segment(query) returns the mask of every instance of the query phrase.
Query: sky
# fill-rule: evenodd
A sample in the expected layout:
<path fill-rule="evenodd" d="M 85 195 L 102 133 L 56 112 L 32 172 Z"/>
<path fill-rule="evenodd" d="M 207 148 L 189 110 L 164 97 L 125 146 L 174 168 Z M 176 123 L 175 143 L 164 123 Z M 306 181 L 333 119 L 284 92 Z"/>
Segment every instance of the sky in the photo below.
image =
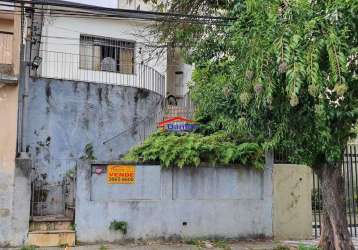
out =
<path fill-rule="evenodd" d="M 85 4 L 94 5 L 105 7 L 116 8 L 117 6 L 117 0 L 70 0 L 68 1 L 74 2 L 81 3 Z M 126 0 L 120 0 L 123 1 L 128 1 Z"/>

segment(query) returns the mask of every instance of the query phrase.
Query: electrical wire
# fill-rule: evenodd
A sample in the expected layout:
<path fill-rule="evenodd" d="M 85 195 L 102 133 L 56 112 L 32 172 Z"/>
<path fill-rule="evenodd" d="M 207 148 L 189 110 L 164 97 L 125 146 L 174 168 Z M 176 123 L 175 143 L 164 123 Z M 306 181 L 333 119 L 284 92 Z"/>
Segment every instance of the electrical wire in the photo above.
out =
<path fill-rule="evenodd" d="M 204 25 L 225 26 L 229 24 L 223 21 L 217 22 L 219 21 L 197 20 L 180 19 L 162 18 L 149 18 L 129 17 L 123 16 L 121 17 L 117 15 L 99 14 L 90 13 L 86 14 L 79 13 L 71 11 L 62 12 L 62 10 L 58 11 L 52 10 L 52 13 L 36 13 L 38 12 L 33 13 L 34 16 L 38 16 L 53 17 L 59 17 L 82 18 L 90 18 L 101 19 L 122 20 L 126 20 L 149 21 L 160 22 L 183 23 Z M 14 15 L 21 15 L 21 11 L 11 10 L 0 10 L 0 13 L 8 14 L 12 13 Z M 29 13 L 26 13 L 26 17 L 30 15 Z"/>
<path fill-rule="evenodd" d="M 15 4 L 20 4 L 25 7 L 25 13 L 26 15 L 58 17 L 85 18 L 116 19 L 125 20 L 123 19 L 136 20 L 146 20 L 159 21 L 202 24 L 207 26 L 210 25 L 224 25 L 228 22 L 234 20 L 233 18 L 229 18 L 212 16 L 202 16 L 173 13 L 169 13 L 146 11 L 130 10 L 107 8 L 73 3 L 62 1 L 31 1 L 33 2 L 18 0 L 5 0 L 0 2 L 0 6 L 13 7 L 15 10 L 0 10 L 0 13 L 12 13 L 15 15 L 19 15 L 23 14 L 23 9 L 19 10 L 19 6 Z M 57 45 L 68 45 L 74 46 L 74 44 L 60 44 Z M 63 37 L 64 38 L 55 37 L 58 39 L 72 39 Z M 127 13 L 134 14 L 134 16 L 128 16 Z M 146 16 L 138 16 L 138 14 L 148 15 Z M 48 9 L 43 7 L 45 6 L 52 7 Z M 4 2 L 12 3 L 14 4 L 4 4 Z M 41 13 L 36 12 L 40 9 Z M 76 31 L 74 32 L 83 33 L 80 31 Z M 71 8 L 69 9 L 63 9 L 65 8 Z M 72 9 L 78 9 L 76 10 L 70 10 Z M 51 12 L 46 12 L 47 10 Z M 152 40 L 151 44 L 153 44 Z"/>
<path fill-rule="evenodd" d="M 234 18 L 230 18 L 213 16 L 204 16 L 184 14 L 175 13 L 159 12 L 147 11 L 133 10 L 121 9 L 107 8 L 95 6 L 80 4 L 72 3 L 64 1 L 58 1 L 54 2 L 48 1 L 31 1 L 32 6 L 26 8 L 39 9 L 36 5 L 62 7 L 78 9 L 85 10 L 89 10 L 99 12 L 106 12 L 101 14 L 95 13 L 91 13 L 83 11 L 78 11 L 51 8 L 52 11 L 56 11 L 61 14 L 68 15 L 68 14 L 87 15 L 105 17 L 103 16 L 110 17 L 133 18 L 137 19 L 150 20 L 159 21 L 157 20 L 168 21 L 173 21 L 175 17 L 177 21 L 178 20 L 183 21 L 184 19 L 192 21 L 196 20 L 209 21 L 219 21 L 223 22 L 235 20 Z M 13 1 L 9 0 L 5 0 L 1 2 L 19 3 L 28 5 L 30 3 L 27 1 L 15 0 Z M 10 7 L 15 7 L 12 5 L 1 4 Z M 127 16 L 130 14 L 136 14 L 133 16 Z M 40 8 L 42 10 L 44 8 Z"/>

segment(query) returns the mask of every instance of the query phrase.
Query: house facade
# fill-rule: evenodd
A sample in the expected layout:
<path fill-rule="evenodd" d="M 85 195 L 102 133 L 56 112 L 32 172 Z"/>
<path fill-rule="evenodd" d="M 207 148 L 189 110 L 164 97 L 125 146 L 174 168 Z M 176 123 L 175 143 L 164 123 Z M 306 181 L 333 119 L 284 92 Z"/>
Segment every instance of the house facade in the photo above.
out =
<path fill-rule="evenodd" d="M 19 123 L 21 127 L 21 134 L 17 136 L 20 143 L 19 154 L 30 162 L 25 169 L 30 170 L 26 174 L 30 184 L 29 194 L 25 191 L 20 196 L 29 198 L 29 206 L 21 206 L 28 216 L 29 228 L 23 223 L 16 232 L 18 241 L 38 245 L 43 244 L 38 241 L 47 235 L 57 233 L 56 243 L 44 243 L 44 245 L 61 245 L 62 240 L 70 244 L 74 242 L 75 232 L 70 226 L 75 223 L 76 203 L 76 170 L 79 163 L 84 160 L 109 161 L 118 161 L 130 148 L 139 144 L 157 129 L 157 124 L 167 116 L 178 115 L 183 109 L 184 100 L 187 93 L 186 84 L 190 77 L 192 67 L 184 65 L 177 51 L 158 45 L 152 31 L 151 15 L 145 12 L 119 11 L 123 18 L 102 18 L 113 13 L 113 9 L 98 8 L 94 11 L 94 6 L 84 5 L 55 0 L 44 3 L 26 6 L 27 18 L 24 59 L 26 66 L 23 83 L 24 89 L 20 89 L 20 96 L 25 96 L 20 101 L 21 108 Z M 168 95 L 177 100 L 169 107 L 166 102 Z M 131 1 L 124 7 L 120 1 L 118 7 L 133 10 Z M 50 224 L 54 230 L 50 232 L 43 232 L 43 228 Z M 135 10 L 149 9 L 147 5 L 136 6 Z M 62 15 L 66 12 L 75 14 L 71 15 Z"/>
<path fill-rule="evenodd" d="M 156 129 L 157 124 L 163 117 L 168 86 L 167 78 L 168 66 L 168 57 L 167 49 L 153 49 L 151 42 L 150 27 L 151 23 L 137 15 L 131 18 L 124 11 L 125 19 L 100 18 L 105 12 L 88 11 L 92 6 L 87 6 L 88 17 L 83 16 L 79 18 L 57 14 L 60 8 L 62 12 L 80 10 L 84 6 L 59 7 L 69 2 L 54 1 L 47 5 L 25 5 L 27 15 L 20 15 L 22 8 L 6 2 L 1 6 L 0 23 L 0 113 L 1 121 L 0 146 L 0 246 L 25 244 L 27 240 L 28 222 L 50 216 L 47 222 L 53 222 L 53 217 L 61 216 L 67 224 L 73 223 L 74 209 L 74 193 L 64 197 L 64 193 L 73 186 L 73 179 L 68 177 L 80 159 L 93 157 L 98 160 L 117 160 L 132 147 L 140 143 Z M 118 2 L 118 8 L 150 10 L 150 6 L 136 1 Z M 31 164 L 24 168 L 20 162 L 30 160 Z M 20 63 L 21 57 L 24 61 L 22 69 Z M 20 56 L 22 46 L 24 52 Z"/>
<path fill-rule="evenodd" d="M 148 23 L 142 21 L 101 19 L 93 20 L 93 18 L 83 19 L 85 18 L 53 17 L 51 15 L 45 17 L 39 55 L 42 59 L 41 67 L 38 72 L 39 77 L 77 81 L 92 82 L 124 86 L 136 87 L 149 90 L 165 96 L 166 84 L 165 80 L 167 63 L 166 55 L 166 51 L 156 51 L 147 46 L 145 40 L 150 35 L 148 30 Z"/>
<path fill-rule="evenodd" d="M 0 14 L 0 114 L 1 120 L 0 143 L 0 247 L 25 245 L 48 246 L 74 245 L 76 240 L 86 243 L 111 242 L 128 239 L 187 238 L 234 238 L 273 237 L 276 225 L 285 224 L 279 230 L 284 231 L 294 223 L 305 222 L 299 235 L 292 233 L 296 238 L 306 238 L 311 236 L 310 201 L 310 192 L 294 193 L 298 186 L 307 189 L 311 180 L 310 171 L 306 168 L 289 174 L 296 182 L 286 177 L 285 170 L 274 171 L 272 155 L 267 154 L 265 171 L 261 172 L 247 168 L 238 169 L 232 166 L 176 169 L 165 169 L 158 165 L 141 165 L 121 161 L 122 157 L 130 148 L 139 144 L 156 130 L 160 121 L 181 117 L 190 118 L 192 109 L 187 86 L 191 79 L 193 66 L 185 64 L 178 50 L 158 43 L 151 27 L 156 17 L 151 11 L 154 7 L 139 0 L 118 0 L 118 9 L 109 9 L 57 0 L 25 4 L 21 9 L 8 5 L 8 14 Z M 285 214 L 286 203 L 279 207 L 281 197 L 289 194 L 293 197 L 286 202 L 291 204 L 294 197 L 302 197 L 287 215 L 288 220 L 275 225 L 275 214 Z M 110 226 L 114 223 L 128 226 L 128 231 L 113 231 Z M 133 176 L 131 181 L 108 180 L 111 176 Z M 275 189 L 275 176 L 279 181 L 284 187 Z M 297 221 L 291 222 L 293 213 Z M 298 216 L 296 211 L 306 211 Z M 21 12 L 27 15 L 14 15 Z"/>
<path fill-rule="evenodd" d="M 80 158 L 86 144 L 92 145 L 95 151 L 102 155 L 109 155 L 104 159 L 115 159 L 148 136 L 156 127 L 157 122 L 168 116 L 187 115 L 188 97 L 188 85 L 193 67 L 184 63 L 177 50 L 164 47 L 159 44 L 153 31 L 150 12 L 133 13 L 132 10 L 152 9 L 151 5 L 138 1 L 128 1 L 126 5 L 120 0 L 117 7 L 131 10 L 130 12 L 122 12 L 123 18 L 102 18 L 101 15 L 110 14 L 112 10 L 102 9 L 92 12 L 92 6 L 80 5 L 75 7 L 47 6 L 43 12 L 41 18 L 35 16 L 34 28 L 40 32 L 32 35 L 31 60 L 40 62 L 37 68 L 32 68 L 29 87 L 29 108 L 37 107 L 35 110 L 30 110 L 26 128 L 28 132 L 24 136 L 24 146 L 33 158 L 36 155 L 43 158 L 76 159 Z M 57 144 L 62 145 L 64 138 L 69 138 L 69 146 L 56 153 L 52 149 L 40 150 L 48 143 L 46 134 L 55 134 L 62 130 L 51 126 L 59 123 L 50 120 L 57 115 L 60 122 L 67 122 L 62 126 L 66 133 Z M 78 7 L 88 13 L 81 17 L 59 15 L 59 11 L 78 11 Z M 50 102 L 57 95 L 65 95 L 55 102 L 64 102 L 63 114 L 59 113 L 59 106 Z M 69 128 L 77 135 L 86 138 L 79 131 L 90 129 L 90 134 L 86 131 L 87 139 L 76 139 L 68 132 Z M 109 97 L 112 93 L 118 98 L 117 105 L 123 106 L 114 106 Z M 84 103 L 82 115 L 77 114 L 80 107 L 79 102 Z M 126 136 L 130 137 L 125 147 L 121 141 Z M 167 103 L 168 97 L 175 99 L 174 103 Z M 68 84 L 54 84 L 55 81 L 63 81 Z M 65 88 L 66 85 L 67 89 L 53 91 L 52 88 Z M 75 96 L 82 95 L 87 99 L 81 100 Z M 55 147 L 56 140 L 51 140 L 51 146 Z M 119 96 L 122 90 L 130 93 Z M 106 114 L 106 107 L 108 111 L 107 117 L 99 117 Z M 86 93 L 79 91 L 81 87 L 85 89 Z M 38 124 L 42 119 L 47 124 Z M 131 95 L 133 99 L 123 101 Z M 67 2 L 55 1 L 54 4 Z M 37 94 L 31 99 L 31 93 Z M 37 117 L 31 120 L 31 114 Z M 70 89 L 74 91 L 71 98 Z M 43 84 L 33 84 L 39 81 Z M 90 100 L 92 96 L 98 99 Z M 96 138 L 89 138 L 92 134 Z M 113 146 L 120 150 L 115 151 Z M 68 116 L 70 120 L 63 119 Z M 43 98 L 38 98 L 41 93 Z M 56 112 L 51 112 L 54 107 Z M 41 91 L 39 86 L 43 86 Z"/>
<path fill-rule="evenodd" d="M 123 18 L 102 18 L 113 11 L 105 8 L 92 12 L 93 6 L 84 5 L 62 6 L 68 2 L 54 1 L 52 5 L 44 5 L 43 10 L 34 16 L 33 27 L 31 48 L 31 62 L 39 64 L 31 68 L 28 87 L 29 91 L 25 129 L 23 139 L 24 148 L 31 158 L 38 162 L 38 169 L 43 169 L 50 179 L 54 180 L 68 171 L 74 162 L 84 156 L 86 146 L 93 150 L 93 154 L 97 159 L 108 160 L 118 159 L 131 147 L 140 143 L 156 129 L 157 123 L 167 116 L 180 115 L 184 109 L 188 91 L 187 84 L 191 77 L 192 67 L 183 63 L 177 50 L 159 46 L 152 28 L 151 16 L 145 12 L 122 12 Z M 117 7 L 132 10 L 149 10 L 150 5 L 140 1 L 130 1 L 125 5 L 120 0 Z M 84 16 L 59 15 L 60 11 L 79 11 L 87 11 Z M 174 105 L 167 105 L 167 96 L 174 97 L 175 101 Z M 52 165 L 59 166 L 49 172 L 46 172 Z"/>

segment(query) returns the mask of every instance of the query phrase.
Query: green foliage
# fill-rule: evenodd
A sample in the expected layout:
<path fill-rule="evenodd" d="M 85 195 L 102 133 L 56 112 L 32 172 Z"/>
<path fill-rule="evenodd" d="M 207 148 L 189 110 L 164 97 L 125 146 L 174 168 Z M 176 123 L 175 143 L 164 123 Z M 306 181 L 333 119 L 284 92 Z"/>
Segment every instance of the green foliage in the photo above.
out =
<path fill-rule="evenodd" d="M 117 231 L 121 231 L 124 235 L 127 234 L 128 224 L 127 222 L 123 221 L 119 221 L 113 220 L 115 221 L 112 221 L 109 227 L 110 230 Z"/>
<path fill-rule="evenodd" d="M 19 249 L 22 250 L 35 250 L 38 249 L 34 246 L 23 246 Z"/>
<path fill-rule="evenodd" d="M 87 160 L 91 161 L 92 160 L 96 160 L 96 158 L 94 154 L 94 152 L 93 145 L 89 143 L 90 144 L 86 144 L 84 150 L 84 155 L 79 158 L 82 160 Z"/>
<path fill-rule="evenodd" d="M 184 242 L 187 244 L 196 246 L 197 249 L 200 249 L 205 248 L 205 242 L 203 240 L 195 239 L 196 240 L 191 240 Z"/>
<path fill-rule="evenodd" d="M 195 22 L 181 22 L 173 23 L 172 18 L 163 18 L 161 22 L 156 22 L 154 25 L 157 30 L 161 30 L 159 34 L 157 33 L 155 37 L 159 37 L 158 42 L 164 45 L 170 44 L 174 47 L 188 47 L 192 45 L 192 40 L 198 38 L 206 32 L 207 27 Z M 152 2 L 157 8 L 157 10 L 162 12 L 181 13 L 187 15 L 221 15 L 221 12 L 233 7 L 233 1 L 221 0 L 174 0 L 170 1 L 162 0 L 144 0 L 144 2 Z"/>
<path fill-rule="evenodd" d="M 74 231 L 75 229 L 76 231 L 76 224 L 72 222 L 71 223 L 69 226 L 69 229 Z"/>
<path fill-rule="evenodd" d="M 103 245 L 101 245 L 99 249 L 100 250 L 107 250 L 109 248 L 107 246 Z"/>
<path fill-rule="evenodd" d="M 214 247 L 217 248 L 225 250 L 230 250 L 232 249 L 227 241 L 223 240 L 217 240 L 213 242 Z"/>
<path fill-rule="evenodd" d="M 263 145 L 264 149 L 294 149 L 290 157 L 296 162 L 307 164 L 313 167 L 332 166 L 341 161 L 345 145 L 349 139 L 357 135 L 358 107 L 358 43 L 356 34 L 358 33 L 358 2 L 345 0 L 325 1 L 294 0 L 290 1 L 272 0 L 245 0 L 243 1 L 230 1 L 229 5 L 221 4 L 219 13 L 236 18 L 225 25 L 200 25 L 184 23 L 171 26 L 170 30 L 162 29 L 165 25 L 158 29 L 162 36 L 181 45 L 190 62 L 194 62 L 196 66 L 191 87 L 191 93 L 197 109 L 196 119 L 207 125 L 211 132 L 224 131 L 232 135 L 245 133 L 245 137 Z M 189 8 L 193 13 L 210 8 L 215 13 L 219 6 L 211 7 L 208 1 L 202 1 L 191 9 L 185 0 L 180 7 L 180 1 L 174 1 L 175 6 L 170 8 Z M 184 49 L 191 44 L 190 49 Z M 198 6 L 200 10 L 196 12 Z"/>
<path fill-rule="evenodd" d="M 159 162 L 164 167 L 176 166 L 181 168 L 185 166 L 198 166 L 202 162 L 214 164 L 237 164 L 251 166 L 259 169 L 263 168 L 264 154 L 259 144 L 251 142 L 242 142 L 235 140 L 222 130 L 209 135 L 205 135 L 197 133 L 178 134 L 163 132 L 158 132 L 147 138 L 143 144 L 131 150 L 125 157 L 126 160 L 130 160 L 142 162 Z"/>
<path fill-rule="evenodd" d="M 309 246 L 301 244 L 300 244 L 298 248 L 298 250 L 319 250 L 321 249 L 315 246 Z"/>
<path fill-rule="evenodd" d="M 67 175 L 65 176 L 71 179 L 73 179 L 76 175 L 76 170 L 77 169 L 74 168 L 70 169 L 67 171 L 65 175 Z"/>
<path fill-rule="evenodd" d="M 197 239 L 193 239 L 191 240 L 185 241 L 185 244 L 193 245 L 197 247 L 199 249 L 211 248 L 213 247 L 217 249 L 230 250 L 231 250 L 231 248 L 228 241 L 222 240 L 217 240 L 213 241 L 207 240 L 201 239 L 203 240 Z"/>
<path fill-rule="evenodd" d="M 319 250 L 321 249 L 315 246 L 309 246 L 301 244 L 298 246 L 298 250 Z M 287 246 L 286 246 L 281 245 L 276 247 L 272 250 L 290 250 L 291 248 Z"/>

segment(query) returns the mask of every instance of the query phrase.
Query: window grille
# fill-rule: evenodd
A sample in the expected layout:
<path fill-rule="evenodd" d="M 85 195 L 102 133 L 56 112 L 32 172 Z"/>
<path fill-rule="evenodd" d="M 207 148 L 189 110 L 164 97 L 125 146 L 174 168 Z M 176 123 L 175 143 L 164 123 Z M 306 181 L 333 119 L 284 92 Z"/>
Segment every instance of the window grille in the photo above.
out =
<path fill-rule="evenodd" d="M 115 72 L 125 74 L 134 74 L 134 55 L 135 43 L 111 38 L 102 37 L 87 35 L 80 35 L 80 68 L 90 70 Z"/>

